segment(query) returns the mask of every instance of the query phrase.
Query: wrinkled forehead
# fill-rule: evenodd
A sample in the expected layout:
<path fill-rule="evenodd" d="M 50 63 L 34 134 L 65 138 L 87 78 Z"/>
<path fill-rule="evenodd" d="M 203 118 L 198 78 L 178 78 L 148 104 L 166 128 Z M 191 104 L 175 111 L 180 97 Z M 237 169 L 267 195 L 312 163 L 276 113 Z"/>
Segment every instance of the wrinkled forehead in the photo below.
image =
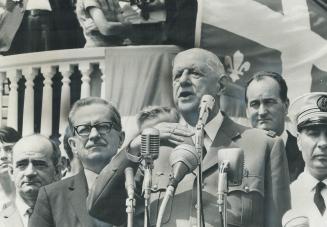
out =
<path fill-rule="evenodd" d="M 112 121 L 114 117 L 114 113 L 110 110 L 108 106 L 101 104 L 95 103 L 97 104 L 93 104 L 82 106 L 77 109 L 76 110 L 72 116 L 72 122 L 74 126 L 82 124 L 92 124 L 107 121 Z"/>
<path fill-rule="evenodd" d="M 224 68 L 219 59 L 219 58 L 210 52 L 204 50 L 198 49 L 192 49 L 194 50 L 189 50 L 179 53 L 175 58 L 173 62 L 173 74 L 177 72 L 178 71 L 186 69 L 195 69 L 200 70 L 204 72 L 212 71 L 219 75 L 224 73 Z"/>
<path fill-rule="evenodd" d="M 14 159 L 19 159 L 29 157 L 49 157 L 52 155 L 53 149 L 51 144 L 50 141 L 46 140 L 45 138 L 36 136 L 37 137 L 30 137 L 24 138 L 17 142 L 13 148 L 13 155 Z"/>

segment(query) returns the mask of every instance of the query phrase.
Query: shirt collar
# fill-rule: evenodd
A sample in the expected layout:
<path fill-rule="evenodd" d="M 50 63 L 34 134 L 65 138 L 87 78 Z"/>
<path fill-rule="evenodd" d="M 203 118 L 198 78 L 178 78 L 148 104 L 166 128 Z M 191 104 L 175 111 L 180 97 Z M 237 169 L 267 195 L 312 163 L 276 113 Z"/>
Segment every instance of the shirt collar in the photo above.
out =
<path fill-rule="evenodd" d="M 213 142 L 222 124 L 223 120 L 223 116 L 220 110 L 217 115 L 210 121 L 205 125 L 204 129 L 209 138 L 210 138 L 211 142 Z"/>
<path fill-rule="evenodd" d="M 17 195 L 15 199 L 15 204 L 19 213 L 21 217 L 23 217 L 27 214 L 27 210 L 31 208 L 31 207 L 27 205 L 19 195 Z"/>
<path fill-rule="evenodd" d="M 280 139 L 281 137 L 283 141 L 286 148 L 286 144 L 288 139 L 288 135 L 287 130 L 284 130 L 282 134 L 280 135 Z"/>
<path fill-rule="evenodd" d="M 305 168 L 303 173 L 302 174 L 303 179 L 305 183 L 303 186 L 305 188 L 310 191 L 314 191 L 316 186 L 319 181 L 320 183 L 320 181 L 312 176 L 309 172 L 307 168 Z M 326 186 L 327 184 L 327 179 L 325 179 L 321 182 L 325 183 Z"/>
<path fill-rule="evenodd" d="M 98 175 L 99 174 L 97 174 L 94 172 L 85 168 L 84 170 L 85 174 L 88 187 L 89 190 L 93 185 Z"/>
<path fill-rule="evenodd" d="M 223 115 L 222 114 L 220 110 L 217 115 L 212 119 L 204 126 L 204 131 L 210 140 L 212 144 L 221 126 L 224 119 Z M 195 132 L 196 128 L 189 125 L 185 122 L 188 128 L 192 129 L 193 132 L 194 130 Z M 193 136 L 193 141 L 195 140 L 195 136 Z"/>

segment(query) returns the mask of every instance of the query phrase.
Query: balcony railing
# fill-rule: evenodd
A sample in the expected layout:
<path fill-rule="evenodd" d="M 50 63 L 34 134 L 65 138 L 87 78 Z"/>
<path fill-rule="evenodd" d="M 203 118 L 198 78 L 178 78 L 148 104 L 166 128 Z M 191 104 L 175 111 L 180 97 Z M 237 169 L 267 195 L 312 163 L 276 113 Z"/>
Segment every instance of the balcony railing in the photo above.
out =
<path fill-rule="evenodd" d="M 105 48 L 89 48 L 87 49 L 72 49 L 42 52 L 0 57 L 0 107 L 3 109 L 0 112 L 0 119 L 8 119 L 1 121 L 1 125 L 6 125 L 20 130 L 24 136 L 36 132 L 35 125 L 39 124 L 39 132 L 47 136 L 52 136 L 54 124 L 56 124 L 59 132 L 63 132 L 67 123 L 67 119 L 71 103 L 71 95 L 72 81 L 71 76 L 77 72 L 80 74 L 80 98 L 91 96 L 91 82 L 96 76 L 101 84 L 97 89 L 99 96 L 105 97 L 105 66 L 104 62 L 105 56 Z M 60 102 L 58 106 L 53 104 L 54 80 L 55 75 L 60 75 L 60 81 L 62 85 L 60 87 Z M 36 77 L 41 77 L 41 93 L 43 97 L 34 98 L 40 93 L 36 93 L 36 87 L 40 85 L 36 81 Z M 23 93 L 23 106 L 19 99 L 20 86 L 25 86 Z M 59 122 L 53 121 L 53 113 L 58 109 Z M 3 88 L 9 79 L 9 94 L 6 95 Z M 41 109 L 38 120 L 34 111 Z M 35 100 L 40 100 L 40 103 L 35 103 Z M 8 105 L 7 112 L 4 107 Z M 20 82 L 26 80 L 25 84 Z"/>

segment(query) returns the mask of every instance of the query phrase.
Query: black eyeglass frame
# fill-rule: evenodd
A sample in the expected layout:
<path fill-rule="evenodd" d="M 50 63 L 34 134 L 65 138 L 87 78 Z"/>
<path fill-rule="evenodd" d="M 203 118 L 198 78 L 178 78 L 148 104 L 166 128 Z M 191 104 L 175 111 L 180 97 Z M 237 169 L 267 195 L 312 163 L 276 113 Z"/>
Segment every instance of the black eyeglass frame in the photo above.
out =
<path fill-rule="evenodd" d="M 92 128 L 94 128 L 95 127 L 97 131 L 100 135 L 105 135 L 110 133 L 110 132 L 113 128 L 116 129 L 115 126 L 114 122 L 99 122 L 97 123 L 92 125 L 88 124 L 84 124 L 78 125 L 73 127 L 74 131 L 74 133 L 75 133 L 81 137 L 88 137 L 90 134 L 92 130 Z M 83 134 L 81 135 L 78 131 L 78 127 L 81 127 L 79 126 L 89 127 L 89 131 L 88 134 L 83 135 Z M 103 124 L 109 124 L 110 127 L 109 128 L 106 132 L 100 132 L 98 128 L 96 126 L 100 125 Z"/>

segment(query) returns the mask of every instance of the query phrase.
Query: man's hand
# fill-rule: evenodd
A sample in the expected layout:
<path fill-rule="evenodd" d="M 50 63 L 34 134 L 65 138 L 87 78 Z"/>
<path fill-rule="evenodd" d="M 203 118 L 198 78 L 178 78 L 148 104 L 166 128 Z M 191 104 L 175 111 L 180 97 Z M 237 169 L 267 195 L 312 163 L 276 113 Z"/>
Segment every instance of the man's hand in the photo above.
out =
<path fill-rule="evenodd" d="M 10 177 L 9 174 L 9 173 L 12 169 L 12 164 L 11 164 L 8 162 L 2 162 L 0 165 L 0 179 L 8 179 Z"/>
<path fill-rule="evenodd" d="M 90 17 L 88 20 L 87 18 L 84 22 L 84 27 L 86 34 L 88 34 L 92 32 L 93 31 L 97 31 L 98 29 L 98 28 L 94 22 Z"/>
<path fill-rule="evenodd" d="M 194 132 L 188 128 L 178 123 L 173 123 L 163 122 L 158 124 L 153 127 L 154 128 L 158 129 L 160 134 L 160 145 L 163 146 L 172 146 L 174 147 L 181 144 L 185 142 L 185 139 L 194 135 Z M 141 142 L 141 135 L 138 135 L 130 144 L 130 148 L 129 153 L 133 155 L 139 156 L 140 152 Z"/>

